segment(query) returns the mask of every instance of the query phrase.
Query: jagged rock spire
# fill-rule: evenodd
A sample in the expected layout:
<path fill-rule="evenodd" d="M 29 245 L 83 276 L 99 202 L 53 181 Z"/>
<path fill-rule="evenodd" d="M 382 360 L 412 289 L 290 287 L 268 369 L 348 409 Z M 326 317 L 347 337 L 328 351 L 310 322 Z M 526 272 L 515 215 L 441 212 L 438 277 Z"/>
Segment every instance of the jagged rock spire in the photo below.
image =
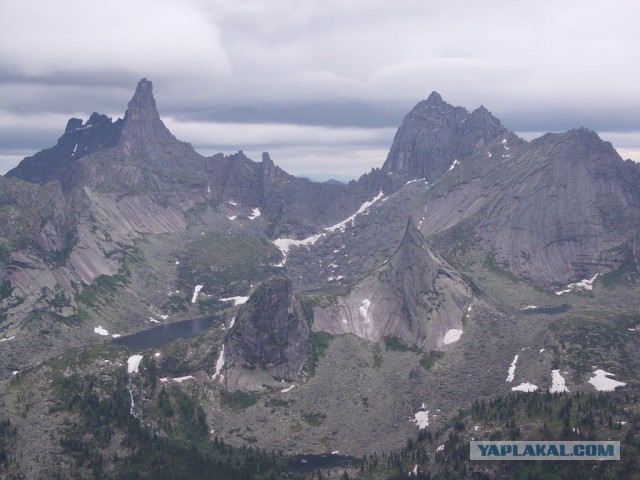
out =
<path fill-rule="evenodd" d="M 139 134 L 145 134 L 144 140 L 158 140 L 163 137 L 174 139 L 174 138 L 161 120 L 153 94 L 153 86 L 151 81 L 143 77 L 138 84 L 135 93 L 130 101 L 124 118 L 125 124 L 125 131 L 134 129 Z"/>
<path fill-rule="evenodd" d="M 136 122 L 153 122 L 160 119 L 153 93 L 153 87 L 152 82 L 143 77 L 139 82 L 132 98 L 128 104 L 128 108 L 125 117 L 125 121 Z"/>
<path fill-rule="evenodd" d="M 124 125 L 120 145 L 126 155 L 141 160 L 148 160 L 153 157 L 157 157 L 159 152 L 155 151 L 154 145 L 166 143 L 173 143 L 177 141 L 161 120 L 153 94 L 153 86 L 151 81 L 143 77 L 139 82 L 124 117 Z"/>

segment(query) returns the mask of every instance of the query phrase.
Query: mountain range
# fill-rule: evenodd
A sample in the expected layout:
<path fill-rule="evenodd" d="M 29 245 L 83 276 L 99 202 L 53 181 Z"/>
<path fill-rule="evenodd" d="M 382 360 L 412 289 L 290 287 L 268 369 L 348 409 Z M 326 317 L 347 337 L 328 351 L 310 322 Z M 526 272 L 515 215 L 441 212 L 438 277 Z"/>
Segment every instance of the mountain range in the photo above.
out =
<path fill-rule="evenodd" d="M 0 378 L 0 396 L 15 430 L 9 454 L 13 470 L 31 478 L 44 478 L 50 467 L 63 476 L 69 471 L 66 421 L 78 422 L 78 411 L 58 405 L 71 378 L 119 386 L 130 398 L 130 415 L 159 437 L 191 439 L 178 425 L 184 415 L 161 413 L 191 405 L 203 440 L 273 449 L 287 453 L 365 455 L 401 447 L 408 437 L 426 428 L 444 429 L 447 421 L 474 399 L 489 399 L 514 391 L 587 392 L 606 389 L 597 381 L 603 371 L 627 389 L 637 383 L 640 366 L 640 165 L 622 159 L 611 145 L 586 128 L 547 134 L 528 143 L 509 130 L 483 106 L 473 111 L 447 104 L 436 91 L 406 114 L 383 165 L 348 183 L 312 181 L 287 174 L 265 152 L 258 163 L 242 153 L 205 157 L 174 137 L 160 119 L 150 80 L 141 79 L 122 120 L 95 113 L 87 121 L 71 118 L 56 146 L 26 158 L 0 180 Z M 210 328 L 188 338 L 151 347 L 133 347 L 117 343 L 129 335 L 196 319 L 210 318 Z M 112 455 L 127 457 L 115 435 L 100 444 L 99 454 L 112 473 L 119 468 Z M 48 442 L 29 433 L 39 428 L 59 442 Z M 104 385 L 94 392 L 100 402 L 109 396 Z M 79 475 L 89 478 L 94 474 L 85 464 Z M 24 459 L 38 450 L 43 461 Z"/>

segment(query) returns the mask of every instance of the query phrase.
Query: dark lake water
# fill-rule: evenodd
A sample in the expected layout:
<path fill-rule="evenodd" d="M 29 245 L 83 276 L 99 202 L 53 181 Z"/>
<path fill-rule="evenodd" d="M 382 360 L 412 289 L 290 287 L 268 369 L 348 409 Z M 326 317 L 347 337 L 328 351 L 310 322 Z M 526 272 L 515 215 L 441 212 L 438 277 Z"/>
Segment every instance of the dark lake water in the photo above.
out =
<path fill-rule="evenodd" d="M 111 342 L 118 345 L 124 345 L 139 349 L 147 349 L 156 348 L 165 344 L 181 338 L 186 338 L 194 336 L 204 331 L 215 321 L 215 317 L 202 317 L 194 319 L 183 321 L 165 325 L 161 325 L 144 331 L 115 339 Z"/>

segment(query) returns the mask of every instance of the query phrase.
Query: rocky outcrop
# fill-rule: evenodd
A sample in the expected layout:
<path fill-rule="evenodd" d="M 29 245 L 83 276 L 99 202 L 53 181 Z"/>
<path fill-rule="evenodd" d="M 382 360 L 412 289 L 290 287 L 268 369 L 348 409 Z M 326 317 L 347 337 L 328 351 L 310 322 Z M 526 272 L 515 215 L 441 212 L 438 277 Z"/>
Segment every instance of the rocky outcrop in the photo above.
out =
<path fill-rule="evenodd" d="M 433 252 L 411 220 L 407 224 L 403 240 L 392 258 L 371 275 L 357 284 L 348 296 L 339 298 L 329 306 L 316 308 L 314 312 L 314 328 L 334 334 L 351 333 L 371 341 L 377 341 L 386 336 L 397 337 L 408 343 L 426 350 L 444 349 L 448 344 L 444 336 L 451 330 L 463 330 L 462 321 L 471 300 L 470 288 L 457 272 Z"/>
<path fill-rule="evenodd" d="M 258 287 L 238 313 L 234 325 L 225 341 L 225 375 L 227 388 L 232 391 L 239 389 L 254 390 L 281 380 L 294 381 L 301 378 L 301 371 L 307 357 L 311 352 L 310 327 L 308 322 L 305 318 L 299 301 L 293 293 L 293 286 L 290 280 L 283 278 L 272 278 Z"/>
<path fill-rule="evenodd" d="M 507 132 L 499 120 L 494 117 L 483 106 L 470 113 L 462 107 L 455 107 L 445 102 L 437 92 L 432 92 L 428 99 L 419 103 L 407 114 L 397 132 L 386 160 L 382 168 L 382 173 L 393 173 L 405 175 L 411 178 L 422 178 L 431 183 L 439 179 L 453 164 L 456 160 L 460 161 L 484 146 L 498 136 Z"/>
<path fill-rule="evenodd" d="M 30 157 L 26 157 L 20 164 L 8 172 L 5 176 L 19 178 L 29 182 L 43 184 L 55 180 L 59 181 L 64 191 L 68 191 L 82 180 L 83 166 L 81 159 L 97 152 L 117 145 L 123 128 L 123 122 L 120 118 L 115 122 L 103 115 L 94 112 L 86 123 L 77 118 L 73 118 L 68 121 L 64 134 L 59 138 L 56 146 L 39 152 Z"/>

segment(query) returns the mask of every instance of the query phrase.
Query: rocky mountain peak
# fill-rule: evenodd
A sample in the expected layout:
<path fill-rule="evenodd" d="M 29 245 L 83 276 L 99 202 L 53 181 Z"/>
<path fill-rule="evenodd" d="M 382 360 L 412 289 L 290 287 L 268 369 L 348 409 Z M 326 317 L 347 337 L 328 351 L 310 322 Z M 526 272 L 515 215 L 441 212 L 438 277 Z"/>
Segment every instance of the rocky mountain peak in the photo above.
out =
<path fill-rule="evenodd" d="M 461 107 L 455 107 L 445 102 L 437 92 L 432 92 L 427 100 L 420 102 L 407 114 L 397 132 L 387 158 L 382 168 L 383 173 L 396 173 L 413 178 L 424 178 L 431 184 L 448 171 L 454 161 L 462 162 L 463 158 L 473 153 L 506 131 L 499 121 L 482 106 L 471 113 Z"/>
<path fill-rule="evenodd" d="M 436 91 L 432 91 L 430 95 L 428 97 L 426 101 L 427 105 L 435 105 L 441 103 L 445 103 L 443 100 L 442 96 L 437 92 Z"/>

